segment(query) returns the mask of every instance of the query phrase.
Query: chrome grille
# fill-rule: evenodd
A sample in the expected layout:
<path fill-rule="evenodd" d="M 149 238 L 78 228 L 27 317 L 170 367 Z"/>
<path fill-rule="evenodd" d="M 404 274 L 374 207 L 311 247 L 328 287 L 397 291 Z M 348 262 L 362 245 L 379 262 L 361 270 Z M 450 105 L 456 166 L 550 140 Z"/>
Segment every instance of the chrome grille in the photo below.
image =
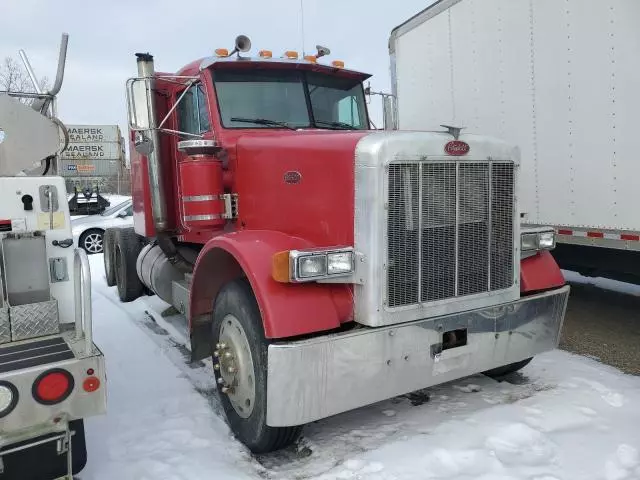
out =
<path fill-rule="evenodd" d="M 514 168 L 512 163 L 500 162 L 423 162 L 419 163 L 394 163 L 389 167 L 387 261 L 387 306 L 398 307 L 509 288 L 513 283 Z"/>

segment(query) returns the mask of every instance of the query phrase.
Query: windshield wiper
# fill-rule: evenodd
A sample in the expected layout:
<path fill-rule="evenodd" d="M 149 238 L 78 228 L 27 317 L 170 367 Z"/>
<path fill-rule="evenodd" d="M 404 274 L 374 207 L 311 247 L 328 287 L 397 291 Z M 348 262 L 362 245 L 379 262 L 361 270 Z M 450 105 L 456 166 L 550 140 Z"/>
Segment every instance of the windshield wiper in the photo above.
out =
<path fill-rule="evenodd" d="M 356 128 L 352 125 L 347 123 L 341 122 L 327 121 L 319 120 L 315 120 L 314 124 L 319 125 L 321 125 L 329 127 L 333 127 L 334 129 L 347 130 L 356 130 Z"/>
<path fill-rule="evenodd" d="M 247 123 L 251 123 L 261 125 L 278 126 L 286 128 L 293 130 L 297 129 L 287 123 L 268 119 L 260 118 L 251 118 L 237 117 L 233 117 L 229 120 L 236 122 Z"/>

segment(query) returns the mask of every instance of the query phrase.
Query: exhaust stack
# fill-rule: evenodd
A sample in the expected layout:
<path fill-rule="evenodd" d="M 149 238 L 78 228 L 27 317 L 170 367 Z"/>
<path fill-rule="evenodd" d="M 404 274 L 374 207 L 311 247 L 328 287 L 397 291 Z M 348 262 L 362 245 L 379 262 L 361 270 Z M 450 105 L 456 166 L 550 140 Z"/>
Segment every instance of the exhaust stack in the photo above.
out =
<path fill-rule="evenodd" d="M 147 104 L 149 119 L 148 130 L 137 134 L 143 137 L 142 141 L 150 142 L 150 147 L 147 154 L 152 213 L 154 226 L 157 234 L 163 233 L 168 230 L 168 226 L 165 187 L 161 165 L 160 147 L 158 129 L 158 123 L 153 95 L 154 82 L 154 65 L 153 56 L 148 53 L 136 53 L 138 73 L 139 77 L 149 79 L 147 90 Z"/>

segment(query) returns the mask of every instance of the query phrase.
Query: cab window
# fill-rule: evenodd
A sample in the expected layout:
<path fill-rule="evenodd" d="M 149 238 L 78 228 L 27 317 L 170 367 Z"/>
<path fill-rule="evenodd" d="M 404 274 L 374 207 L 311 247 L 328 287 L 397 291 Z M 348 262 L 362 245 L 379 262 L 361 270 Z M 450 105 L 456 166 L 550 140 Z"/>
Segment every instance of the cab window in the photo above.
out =
<path fill-rule="evenodd" d="M 198 84 L 190 87 L 186 94 L 178 104 L 177 108 L 178 122 L 178 129 L 182 132 L 199 135 L 211 129 L 205 93 L 202 84 Z M 183 92 L 178 92 L 176 96 L 176 102 L 182 93 Z"/>

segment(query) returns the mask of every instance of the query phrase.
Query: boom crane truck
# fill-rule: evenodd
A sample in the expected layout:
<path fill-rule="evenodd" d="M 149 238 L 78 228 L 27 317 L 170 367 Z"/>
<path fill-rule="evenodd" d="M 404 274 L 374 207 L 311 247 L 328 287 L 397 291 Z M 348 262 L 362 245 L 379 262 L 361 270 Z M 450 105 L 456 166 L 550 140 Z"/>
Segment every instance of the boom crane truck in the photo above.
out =
<path fill-rule="evenodd" d="M 362 83 L 369 75 L 344 68 L 343 61 L 325 62 L 328 49 L 319 46 L 317 55 L 300 56 L 292 50 L 277 59 L 266 49 L 249 58 L 250 40 L 240 35 L 233 50 L 218 49 L 213 56 L 193 61 L 175 73 L 156 72 L 152 54 L 137 54 L 138 75 L 127 82 L 133 192 L 134 228 L 106 232 L 104 261 L 107 278 L 125 302 L 151 291 L 184 314 L 188 322 L 192 359 L 212 358 L 216 383 L 230 428 L 253 452 L 267 452 L 292 444 L 306 423 L 406 393 L 481 372 L 500 376 L 525 366 L 534 355 L 557 347 L 569 289 L 548 250 L 554 247 L 554 230 L 542 228 L 521 236 L 517 189 L 519 149 L 489 137 L 463 134 L 454 125 L 437 132 L 371 131 Z"/>
<path fill-rule="evenodd" d="M 88 259 L 83 249 L 74 249 L 64 179 L 50 174 L 55 171 L 57 156 L 62 150 L 60 131 L 65 132 L 64 126 L 55 116 L 56 97 L 63 79 L 68 37 L 63 35 L 57 76 L 53 88 L 46 92 L 41 91 L 25 54 L 21 52 L 37 93 L 17 92 L 0 92 L 0 480 L 46 480 L 64 478 L 69 480 L 85 466 L 86 458 L 83 418 L 104 413 L 106 407 L 104 357 L 92 340 L 91 283 Z M 44 175 L 28 176 L 25 171 L 34 172 L 44 158 Z M 30 105 L 20 99 L 30 99 Z"/>

